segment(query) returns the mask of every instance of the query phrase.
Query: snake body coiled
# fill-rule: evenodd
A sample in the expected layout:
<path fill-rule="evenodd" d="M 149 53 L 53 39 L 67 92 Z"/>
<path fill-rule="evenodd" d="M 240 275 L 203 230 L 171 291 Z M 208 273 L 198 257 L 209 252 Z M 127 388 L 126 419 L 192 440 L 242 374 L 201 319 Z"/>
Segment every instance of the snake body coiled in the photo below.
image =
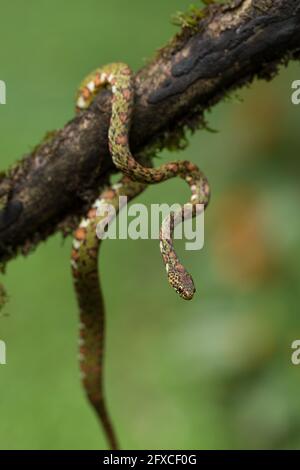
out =
<path fill-rule="evenodd" d="M 110 154 L 115 165 L 124 175 L 119 184 L 104 190 L 94 204 L 75 232 L 71 260 L 74 283 L 80 312 L 80 349 L 79 358 L 83 384 L 88 397 L 102 424 L 110 447 L 114 449 L 118 449 L 118 442 L 107 409 L 104 397 L 103 382 L 104 320 L 104 306 L 98 274 L 98 254 L 100 241 L 96 233 L 97 226 L 104 216 L 97 216 L 97 210 L 102 205 L 111 204 L 117 213 L 119 209 L 119 196 L 124 195 L 130 200 L 139 194 L 150 184 L 155 184 L 179 176 L 188 184 L 192 194 L 188 207 L 188 217 L 193 217 L 208 205 L 210 193 L 207 179 L 197 166 L 188 161 L 176 161 L 167 163 L 157 168 L 147 168 L 138 163 L 131 154 L 129 143 L 129 136 L 133 107 L 134 96 L 133 75 L 129 67 L 122 63 L 115 63 L 96 70 L 85 79 L 78 92 L 76 104 L 77 111 L 88 108 L 99 91 L 106 86 L 110 86 L 112 92 L 111 115 L 108 136 Z M 184 219 L 185 212 L 183 207 L 180 211 L 170 214 L 163 222 L 160 233 L 160 248 L 170 284 L 183 299 L 189 300 L 193 297 L 195 290 L 192 278 L 178 259 L 173 244 L 174 227 Z"/>

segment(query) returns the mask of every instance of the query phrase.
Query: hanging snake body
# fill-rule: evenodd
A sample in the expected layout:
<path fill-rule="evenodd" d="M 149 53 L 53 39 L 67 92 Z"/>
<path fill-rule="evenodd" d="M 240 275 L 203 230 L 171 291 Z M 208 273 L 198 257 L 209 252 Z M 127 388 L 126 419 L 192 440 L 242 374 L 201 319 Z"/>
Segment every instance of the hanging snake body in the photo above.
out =
<path fill-rule="evenodd" d="M 127 64 L 115 63 L 96 70 L 86 78 L 79 89 L 76 104 L 77 111 L 88 108 L 99 91 L 106 86 L 110 86 L 112 93 L 112 108 L 108 136 L 110 154 L 115 165 L 124 175 L 118 184 L 104 189 L 75 232 L 71 259 L 74 283 L 80 311 L 80 350 L 79 357 L 83 384 L 89 399 L 101 422 L 111 449 L 118 449 L 118 444 L 112 424 L 108 414 L 104 398 L 103 383 L 104 319 L 104 307 L 98 273 L 98 254 L 101 235 L 97 229 L 106 215 L 97 216 L 99 207 L 111 204 L 117 213 L 119 209 L 119 196 L 127 196 L 129 200 L 141 193 L 149 184 L 154 184 L 179 176 L 189 184 L 192 195 L 189 203 L 179 211 L 168 215 L 163 222 L 160 232 L 160 248 L 170 284 L 183 299 L 189 300 L 193 297 L 195 290 L 192 278 L 178 259 L 173 244 L 174 227 L 188 217 L 193 217 L 206 207 L 209 201 L 209 186 L 206 178 L 196 165 L 188 161 L 176 161 L 167 163 L 157 168 L 147 168 L 138 163 L 131 154 L 129 143 L 129 134 L 132 115 L 134 96 L 133 75 Z"/>

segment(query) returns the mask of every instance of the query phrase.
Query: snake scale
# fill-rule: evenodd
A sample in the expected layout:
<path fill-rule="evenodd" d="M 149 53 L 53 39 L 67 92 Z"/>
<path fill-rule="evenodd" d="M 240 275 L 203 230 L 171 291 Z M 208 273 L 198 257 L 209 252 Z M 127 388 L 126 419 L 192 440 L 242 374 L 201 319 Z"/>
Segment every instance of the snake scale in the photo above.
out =
<path fill-rule="evenodd" d="M 80 349 L 79 356 L 82 381 L 88 398 L 102 424 L 110 449 L 118 449 L 119 445 L 106 406 L 103 387 L 104 316 L 104 306 L 98 274 L 98 255 L 101 239 L 95 230 L 105 216 L 97 216 L 97 209 L 104 204 L 111 204 L 117 213 L 119 209 L 119 196 L 127 196 L 129 201 L 139 194 L 150 184 L 154 184 L 179 176 L 188 184 L 192 194 L 188 208 L 189 217 L 194 217 L 198 212 L 199 203 L 203 209 L 208 205 L 210 192 L 207 179 L 197 166 L 188 161 L 173 161 L 156 168 L 147 168 L 138 163 L 130 152 L 129 137 L 134 98 L 133 73 L 127 65 L 122 63 L 114 63 L 95 70 L 83 81 L 78 91 L 76 106 L 78 112 L 89 107 L 97 94 L 104 87 L 109 86 L 112 92 L 111 115 L 108 133 L 109 149 L 113 161 L 116 167 L 123 175 L 119 183 L 104 189 L 74 233 L 73 245 L 71 259 L 73 277 L 80 313 Z M 174 228 L 186 215 L 183 208 L 179 211 L 168 215 L 163 222 L 160 231 L 160 248 L 170 284 L 182 298 L 188 300 L 193 297 L 195 290 L 192 278 L 180 262 L 173 247 Z"/>

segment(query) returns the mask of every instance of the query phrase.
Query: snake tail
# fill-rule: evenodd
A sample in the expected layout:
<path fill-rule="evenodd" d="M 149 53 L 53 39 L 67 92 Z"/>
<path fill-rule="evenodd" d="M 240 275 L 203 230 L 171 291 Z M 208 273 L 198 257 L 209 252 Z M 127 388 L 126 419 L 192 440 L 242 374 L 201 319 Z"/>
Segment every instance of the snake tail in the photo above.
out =
<path fill-rule="evenodd" d="M 86 217 L 82 219 L 74 235 L 71 261 L 74 284 L 80 312 L 79 357 L 82 382 L 88 398 L 102 425 L 109 446 L 113 451 L 120 447 L 108 412 L 104 395 L 103 378 L 103 362 L 105 327 L 105 310 L 98 272 L 98 255 L 101 241 L 97 227 L 102 227 L 102 231 L 107 226 L 102 222 L 107 219 L 105 210 L 101 211 L 105 215 L 97 216 L 99 209 L 109 204 L 115 209 L 115 215 L 119 210 L 119 196 L 128 196 L 128 201 L 144 190 L 144 185 L 130 181 L 125 176 L 118 184 L 104 190 L 89 211 Z"/>

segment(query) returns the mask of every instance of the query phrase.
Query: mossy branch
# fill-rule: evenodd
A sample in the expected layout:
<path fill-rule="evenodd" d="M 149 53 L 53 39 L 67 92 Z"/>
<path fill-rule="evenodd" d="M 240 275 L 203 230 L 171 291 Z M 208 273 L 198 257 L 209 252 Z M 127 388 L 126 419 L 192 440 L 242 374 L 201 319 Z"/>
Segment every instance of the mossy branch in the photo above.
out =
<path fill-rule="evenodd" d="M 147 156 L 151 158 L 156 151 L 164 147 L 181 148 L 185 142 L 186 129 L 194 130 L 204 125 L 204 112 L 234 89 L 249 83 L 256 77 L 270 80 L 277 72 L 278 66 L 299 57 L 300 45 L 300 6 L 298 0 L 236 0 L 224 5 L 212 4 L 203 12 L 189 16 L 180 33 L 158 52 L 151 61 L 135 75 L 136 98 L 131 135 L 131 148 L 138 159 Z M 5 261 L 20 252 L 26 253 L 38 243 L 58 230 L 68 233 L 80 215 L 84 213 L 91 201 L 97 197 L 99 189 L 115 170 L 108 152 L 107 135 L 110 113 L 111 93 L 105 89 L 97 98 L 91 108 L 77 116 L 62 129 L 50 135 L 29 154 L 25 156 L 9 170 L 0 176 L 0 260 Z"/>

